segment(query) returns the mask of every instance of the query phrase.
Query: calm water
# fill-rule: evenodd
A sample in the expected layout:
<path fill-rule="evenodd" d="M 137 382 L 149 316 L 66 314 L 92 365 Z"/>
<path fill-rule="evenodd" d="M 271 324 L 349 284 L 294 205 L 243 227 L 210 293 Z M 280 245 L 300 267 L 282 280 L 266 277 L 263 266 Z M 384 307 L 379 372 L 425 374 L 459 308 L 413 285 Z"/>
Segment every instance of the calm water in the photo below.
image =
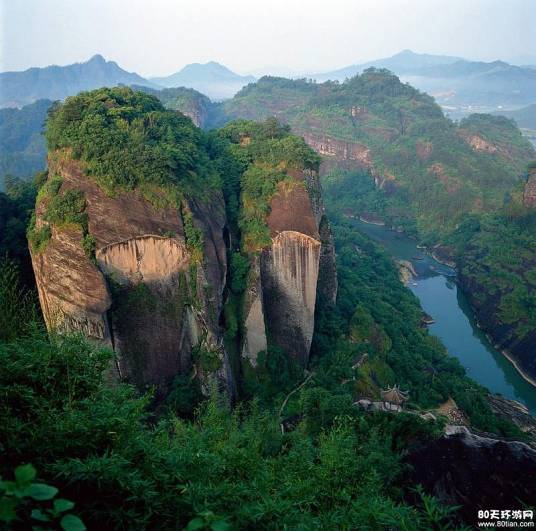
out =
<path fill-rule="evenodd" d="M 490 342 L 482 331 L 477 327 L 467 301 L 455 283 L 455 271 L 439 263 L 416 247 L 416 243 L 409 238 L 383 227 L 354 221 L 357 228 L 382 244 L 395 259 L 401 259 L 411 261 L 418 275 L 408 286 L 419 299 L 422 307 L 436 322 L 428 327 L 430 332 L 440 338 L 452 356 L 456 356 L 467 370 L 468 375 L 492 391 L 524 403 L 532 413 L 536 415 L 536 388 L 523 379 L 512 365 Z"/>

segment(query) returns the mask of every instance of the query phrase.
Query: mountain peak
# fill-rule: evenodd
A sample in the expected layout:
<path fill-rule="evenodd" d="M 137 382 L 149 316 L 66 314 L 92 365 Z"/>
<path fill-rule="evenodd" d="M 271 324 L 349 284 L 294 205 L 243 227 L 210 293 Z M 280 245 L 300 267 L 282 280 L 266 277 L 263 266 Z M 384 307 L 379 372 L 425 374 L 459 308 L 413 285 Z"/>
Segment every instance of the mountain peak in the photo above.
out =
<path fill-rule="evenodd" d="M 88 63 L 105 64 L 106 62 L 105 58 L 100 54 L 95 54 L 87 61 L 85 62 Z"/>
<path fill-rule="evenodd" d="M 409 49 L 405 49 L 392 56 L 394 57 L 399 56 L 414 56 L 421 55 Z"/>

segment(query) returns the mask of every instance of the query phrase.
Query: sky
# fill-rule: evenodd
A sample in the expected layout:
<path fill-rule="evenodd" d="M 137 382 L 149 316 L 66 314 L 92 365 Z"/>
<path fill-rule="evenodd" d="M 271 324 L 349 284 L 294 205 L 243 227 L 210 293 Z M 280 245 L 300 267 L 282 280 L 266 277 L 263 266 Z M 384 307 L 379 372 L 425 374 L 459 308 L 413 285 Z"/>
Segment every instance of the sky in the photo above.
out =
<path fill-rule="evenodd" d="M 85 61 L 98 52 L 126 69 L 147 76 L 169 75 L 191 62 L 217 61 L 240 73 L 315 73 L 389 56 L 404 49 L 425 53 L 453 55 L 482 60 L 502 59 L 517 62 L 536 62 L 536 0 L 119 0 L 0 0 L 0 71 L 23 70 L 33 66 L 62 65 Z"/>

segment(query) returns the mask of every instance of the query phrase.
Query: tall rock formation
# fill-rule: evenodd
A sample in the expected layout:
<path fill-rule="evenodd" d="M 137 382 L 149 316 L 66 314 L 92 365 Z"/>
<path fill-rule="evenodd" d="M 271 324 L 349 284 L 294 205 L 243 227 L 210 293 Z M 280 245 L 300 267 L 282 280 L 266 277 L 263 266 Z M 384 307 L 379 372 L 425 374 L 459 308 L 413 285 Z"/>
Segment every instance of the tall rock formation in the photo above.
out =
<path fill-rule="evenodd" d="M 234 395 L 236 378 L 224 345 L 222 323 L 234 318 L 236 333 L 233 351 L 242 352 L 242 360 L 257 368 L 260 353 L 269 354 L 275 346 L 302 367 L 307 365 L 313 336 L 317 301 L 334 304 L 337 287 L 334 247 L 322 200 L 318 176 L 319 157 L 302 141 L 276 122 L 231 124 L 218 138 L 206 136 L 181 114 L 165 109 L 153 96 L 123 88 L 98 90 L 71 98 L 53 111 L 47 123 L 48 177 L 40 186 L 34 218 L 28 233 L 41 306 L 49 330 L 78 331 L 116 351 L 115 373 L 142 388 L 153 384 L 164 396 L 177 374 L 198 380 L 206 393 L 212 382 Z M 227 267 L 227 253 L 236 253 L 249 272 L 245 279 Z M 234 297 L 232 309 L 224 304 Z M 231 143 L 227 136 L 239 134 Z"/>
<path fill-rule="evenodd" d="M 223 197 L 219 188 L 211 188 L 208 183 L 199 194 L 183 193 L 181 186 L 151 187 L 152 197 L 141 186 L 109 191 L 91 173 L 91 160 L 75 160 L 73 149 L 60 146 L 49 153 L 48 180 L 41 188 L 36 207 L 35 222 L 30 232 L 31 253 L 43 313 L 49 329 L 78 331 L 113 348 L 117 352 L 116 368 L 120 377 L 134 382 L 140 387 L 155 385 L 164 394 L 175 375 L 197 374 L 204 387 L 215 380 L 232 392 L 232 379 L 219 325 L 227 267 L 224 233 L 226 222 Z M 123 95 L 115 89 L 106 94 L 110 107 Z M 179 117 L 178 126 L 195 129 L 188 120 Z M 164 201 L 166 191 L 177 193 L 172 201 Z M 174 112 L 159 110 L 167 120 Z M 65 119 L 60 108 L 56 120 Z"/>
<path fill-rule="evenodd" d="M 137 192 L 125 192 L 116 197 L 108 197 L 100 187 L 85 174 L 79 161 L 53 154 L 49 158 L 49 174 L 62 179 L 57 195 L 64 196 L 70 190 L 84 193 L 87 233 L 94 243 L 94 258 L 86 255 L 83 246 L 84 236 L 82 227 L 51 224 L 51 239 L 42 251 L 31 251 L 43 313 L 48 327 L 81 331 L 86 335 L 114 348 L 117 353 L 117 369 L 120 375 L 140 385 L 156 385 L 165 388 L 177 374 L 188 374 L 194 366 L 205 377 L 215 369 L 222 381 L 228 381 L 228 366 L 222 346 L 218 322 L 226 273 L 226 251 L 223 235 L 225 224 L 225 212 L 221 193 L 213 192 L 210 205 L 186 200 L 182 209 L 172 208 L 157 209 Z M 203 234 L 202 259 L 195 258 L 188 244 L 185 226 L 189 222 Z M 36 227 L 48 225 L 46 219 L 47 205 L 51 199 L 45 196 L 36 207 Z"/>
<path fill-rule="evenodd" d="M 287 161 L 284 149 L 279 155 L 277 142 L 284 143 L 286 138 L 298 139 L 289 135 L 285 128 L 278 140 L 271 139 L 270 162 L 262 154 L 252 162 L 268 172 L 266 180 L 270 179 L 270 172 L 280 173 L 274 180 L 273 192 L 267 196 L 267 214 L 264 221 L 267 231 L 266 238 L 252 254 L 244 306 L 244 337 L 242 355 L 253 367 L 257 366 L 259 354 L 273 346 L 279 347 L 302 367 L 307 366 L 314 329 L 315 306 L 319 295 L 328 303 L 335 303 L 337 287 L 334 247 L 328 221 L 325 216 L 318 175 L 318 161 L 315 155 L 300 138 L 295 148 L 297 153 L 301 149 L 311 159 Z M 263 143 L 258 132 L 241 143 L 243 149 L 249 149 L 254 153 L 264 151 L 257 146 Z M 248 205 L 254 198 L 247 196 L 247 192 L 242 194 L 242 202 L 247 215 Z"/>
<path fill-rule="evenodd" d="M 524 190 L 523 199 L 524 206 L 528 208 L 532 208 L 536 207 L 536 165 L 531 165 L 529 168 L 527 180 Z"/>

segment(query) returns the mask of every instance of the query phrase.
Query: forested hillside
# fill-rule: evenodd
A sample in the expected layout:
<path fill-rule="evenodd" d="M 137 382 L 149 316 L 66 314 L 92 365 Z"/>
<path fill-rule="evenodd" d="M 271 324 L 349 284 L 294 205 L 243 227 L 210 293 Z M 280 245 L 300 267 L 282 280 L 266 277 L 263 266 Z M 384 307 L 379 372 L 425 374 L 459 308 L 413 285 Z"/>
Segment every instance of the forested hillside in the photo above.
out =
<path fill-rule="evenodd" d="M 48 100 L 39 100 L 20 109 L 0 109 L 0 191 L 4 188 L 3 180 L 5 175 L 10 175 L 23 178 L 30 178 L 38 171 L 45 169 L 46 163 L 46 150 L 43 132 L 47 112 L 52 102 Z"/>
<path fill-rule="evenodd" d="M 370 70 L 343 83 L 328 82 L 321 84 L 277 78 L 262 78 L 258 83 L 250 85 L 214 111 L 212 125 L 217 125 L 233 118 L 261 119 L 273 115 L 286 122 L 323 156 L 328 169 L 332 167 L 369 170 L 379 187 L 385 191 L 385 201 L 382 215 L 397 225 L 403 225 L 407 231 L 433 240 L 455 227 L 463 214 L 490 211 L 502 206 L 506 195 L 522 180 L 527 162 L 536 155 L 529 142 L 523 138 L 513 122 L 484 115 L 469 117 L 458 125 L 447 119 L 432 98 L 399 81 L 397 77 L 386 71 Z"/>
<path fill-rule="evenodd" d="M 50 169 L 32 184 L 11 184 L 7 198 L 12 239 L 0 242 L 0 425 L 0 472 L 2 476 L 0 521 L 21 529 L 44 522 L 67 529 L 100 528 L 272 529 L 397 528 L 403 529 L 458 528 L 474 520 L 474 503 L 492 503 L 494 494 L 481 482 L 461 482 L 467 464 L 458 454 L 469 448 L 479 456 L 475 478 L 486 480 L 490 467 L 509 507 L 533 503 L 533 491 L 526 489 L 536 454 L 529 446 L 461 432 L 444 434 L 444 424 L 454 421 L 438 408 L 454 402 L 457 421 L 496 436 L 530 441 L 531 436 L 489 409 L 488 391 L 466 377 L 463 368 L 422 325 L 423 315 L 414 296 L 402 285 L 394 261 L 334 211 L 329 211 L 335 239 L 338 282 L 331 278 L 332 241 L 317 180 L 318 155 L 275 119 L 260 124 L 241 120 L 206 134 L 187 119 L 166 109 L 152 96 L 120 87 L 84 93 L 55 107 L 47 123 Z M 36 191 L 36 211 L 27 228 L 48 334 L 45 330 L 34 293 L 22 286 L 10 244 L 21 239 Z M 450 469 L 448 492 L 461 494 L 445 496 L 445 477 L 427 477 L 427 492 L 417 485 L 424 455 L 440 456 Z M 247 332 L 258 323 L 267 333 L 265 350 L 254 351 Z M 404 408 L 385 406 L 385 391 L 397 385 L 404 391 Z M 166 340 L 182 337 L 180 363 L 170 368 Z M 256 297 L 261 297 L 262 318 L 247 319 Z M 292 322 L 302 309 L 311 310 L 311 293 L 316 300 L 314 315 Z M 277 336 L 289 321 L 294 331 Z M 91 325 L 98 318 L 110 328 Z"/>

